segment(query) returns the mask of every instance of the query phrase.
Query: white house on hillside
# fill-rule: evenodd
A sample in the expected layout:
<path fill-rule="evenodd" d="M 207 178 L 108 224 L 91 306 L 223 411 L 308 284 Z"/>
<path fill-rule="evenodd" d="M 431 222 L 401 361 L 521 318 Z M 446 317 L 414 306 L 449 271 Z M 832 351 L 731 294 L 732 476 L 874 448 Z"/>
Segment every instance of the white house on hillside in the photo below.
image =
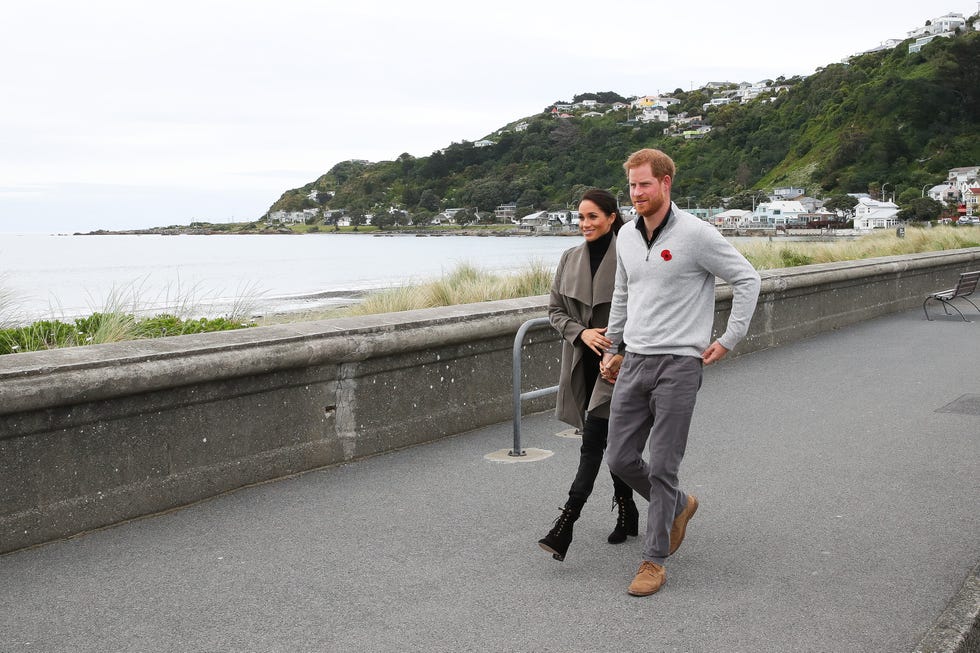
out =
<path fill-rule="evenodd" d="M 738 209 L 730 209 L 714 216 L 715 223 L 721 226 L 730 228 L 735 227 L 743 227 L 751 218 L 752 212 L 748 210 Z"/>
<path fill-rule="evenodd" d="M 761 203 L 756 207 L 751 216 L 751 222 L 770 226 L 798 224 L 802 222 L 799 216 L 807 212 L 806 208 L 798 201 L 792 200 L 779 200 Z"/>
<path fill-rule="evenodd" d="M 964 195 L 964 202 L 966 210 L 966 214 L 970 216 L 975 216 L 980 215 L 979 207 L 980 209 L 980 187 L 969 189 Z"/>
<path fill-rule="evenodd" d="M 854 230 L 868 230 L 891 227 L 898 224 L 897 214 L 899 209 L 895 203 L 878 201 L 867 197 L 860 197 L 855 207 Z"/>
<path fill-rule="evenodd" d="M 669 115 L 667 109 L 662 106 L 658 105 L 649 108 L 645 108 L 637 118 L 642 122 L 669 122 Z"/>
<path fill-rule="evenodd" d="M 930 35 L 938 35 L 953 32 L 958 29 L 963 30 L 967 24 L 962 14 L 956 13 L 949 13 L 940 17 L 931 19 L 926 25 L 917 28 L 908 32 L 908 37 L 913 38 L 917 38 Z"/>
<path fill-rule="evenodd" d="M 549 225 L 550 219 L 547 211 L 538 211 L 522 217 L 519 222 L 519 228 L 523 230 L 533 231 L 547 229 Z"/>
<path fill-rule="evenodd" d="M 311 219 L 317 217 L 318 209 L 314 208 L 310 208 L 299 211 L 275 211 L 270 213 L 268 219 L 270 223 L 279 223 L 283 224 L 298 223 L 304 223 L 307 219 Z"/>
<path fill-rule="evenodd" d="M 945 203 L 958 200 L 960 196 L 959 190 L 951 180 L 946 182 L 932 187 L 927 190 L 925 195 L 930 198 L 940 202 Z"/>
<path fill-rule="evenodd" d="M 969 166 L 950 169 L 948 175 L 948 183 L 956 188 L 959 198 L 963 197 L 969 189 L 978 185 L 978 175 L 980 175 L 980 166 Z"/>

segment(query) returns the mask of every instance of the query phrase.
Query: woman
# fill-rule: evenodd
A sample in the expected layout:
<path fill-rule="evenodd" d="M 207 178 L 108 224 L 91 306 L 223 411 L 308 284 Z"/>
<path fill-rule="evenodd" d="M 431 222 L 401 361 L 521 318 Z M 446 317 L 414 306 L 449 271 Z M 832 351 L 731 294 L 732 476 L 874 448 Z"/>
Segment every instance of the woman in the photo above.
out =
<path fill-rule="evenodd" d="M 603 350 L 611 344 L 605 336 L 616 272 L 616 234 L 623 223 L 615 197 L 605 190 L 593 189 L 585 193 L 579 206 L 579 226 L 586 242 L 565 252 L 560 260 L 550 294 L 549 318 L 563 338 L 561 371 L 556 410 L 557 418 L 583 431 L 578 469 L 569 491 L 569 498 L 551 530 L 538 544 L 558 561 L 563 560 L 572 539 L 573 526 L 592 490 L 601 465 L 606 444 L 612 384 L 599 377 L 599 364 Z M 637 534 L 638 514 L 630 487 L 612 474 L 618 517 L 615 529 L 608 537 L 609 543 L 619 543 Z"/>

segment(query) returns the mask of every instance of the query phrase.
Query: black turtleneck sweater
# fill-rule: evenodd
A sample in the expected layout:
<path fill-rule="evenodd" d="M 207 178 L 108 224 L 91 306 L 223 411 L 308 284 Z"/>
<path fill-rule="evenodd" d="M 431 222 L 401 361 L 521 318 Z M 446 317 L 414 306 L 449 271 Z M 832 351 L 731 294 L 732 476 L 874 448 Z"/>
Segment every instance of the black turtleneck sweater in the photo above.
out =
<path fill-rule="evenodd" d="M 593 278 L 607 251 L 613 235 L 611 230 L 596 240 L 587 243 L 590 259 L 591 274 Z"/>
<path fill-rule="evenodd" d="M 593 387 L 599 376 L 599 369 L 600 357 L 584 344 L 579 336 L 578 344 L 583 350 L 582 364 L 586 382 L 586 410 Z M 593 279 L 611 243 L 613 232 L 610 231 L 594 241 L 586 242 L 589 252 L 591 274 Z"/>

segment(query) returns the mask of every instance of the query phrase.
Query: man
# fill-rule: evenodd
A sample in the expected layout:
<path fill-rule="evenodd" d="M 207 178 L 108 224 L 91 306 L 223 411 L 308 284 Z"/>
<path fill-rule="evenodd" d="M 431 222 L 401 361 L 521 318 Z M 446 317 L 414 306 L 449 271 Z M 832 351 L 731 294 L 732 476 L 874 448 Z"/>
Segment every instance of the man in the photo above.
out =
<path fill-rule="evenodd" d="M 646 535 L 641 566 L 627 592 L 641 597 L 656 593 L 666 580 L 665 559 L 680 547 L 688 522 L 698 508 L 697 498 L 679 491 L 678 476 L 704 366 L 722 359 L 746 334 L 757 301 L 761 279 L 751 265 L 714 227 L 679 209 L 669 198 L 675 171 L 674 162 L 660 150 L 644 149 L 633 153 L 625 163 L 630 193 L 638 217 L 620 230 L 617 249 L 617 275 L 606 336 L 613 343 L 603 359 L 602 376 L 615 382 L 610 412 L 607 458 L 609 469 L 649 500 Z M 711 343 L 716 276 L 731 284 L 733 292 L 732 308 L 725 333 Z M 642 460 L 643 444 L 649 444 L 649 462 Z"/>

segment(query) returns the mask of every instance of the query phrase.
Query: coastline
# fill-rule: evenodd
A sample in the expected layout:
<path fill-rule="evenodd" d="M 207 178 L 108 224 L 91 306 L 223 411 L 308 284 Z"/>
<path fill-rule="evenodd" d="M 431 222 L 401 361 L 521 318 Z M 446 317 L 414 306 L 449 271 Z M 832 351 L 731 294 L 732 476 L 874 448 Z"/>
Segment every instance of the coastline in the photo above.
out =
<path fill-rule="evenodd" d="M 544 236 L 577 237 L 581 233 L 576 229 L 553 230 L 501 225 L 469 226 L 460 228 L 436 226 L 421 228 L 400 228 L 380 229 L 366 225 L 356 229 L 351 227 L 322 229 L 317 225 L 270 226 L 262 228 L 250 227 L 248 223 L 230 223 L 222 225 L 203 223 L 199 226 L 175 226 L 120 230 L 98 230 L 55 235 L 68 236 L 157 235 L 169 236 L 188 235 L 352 235 L 380 237 L 437 237 L 456 236 L 479 237 L 540 237 Z M 718 227 L 719 232 L 726 237 L 762 237 L 786 239 L 831 240 L 853 238 L 864 234 L 851 229 L 814 229 L 800 228 L 776 229 L 733 227 Z"/>
<path fill-rule="evenodd" d="M 355 231 L 351 227 L 339 230 L 329 229 L 296 229 L 283 226 L 258 229 L 246 227 L 237 228 L 233 225 L 228 225 L 229 228 L 217 228 L 211 225 L 202 227 L 186 226 L 157 227 L 142 229 L 114 230 L 98 230 L 57 235 L 90 236 L 125 235 L 162 235 L 166 236 L 183 235 L 358 235 L 380 237 L 394 237 L 398 236 L 419 237 L 466 236 L 481 237 L 526 237 L 549 236 L 581 236 L 577 230 L 539 231 L 493 225 L 485 227 L 470 227 L 455 229 L 435 228 L 409 229 L 401 228 L 381 230 L 368 226 Z"/>

